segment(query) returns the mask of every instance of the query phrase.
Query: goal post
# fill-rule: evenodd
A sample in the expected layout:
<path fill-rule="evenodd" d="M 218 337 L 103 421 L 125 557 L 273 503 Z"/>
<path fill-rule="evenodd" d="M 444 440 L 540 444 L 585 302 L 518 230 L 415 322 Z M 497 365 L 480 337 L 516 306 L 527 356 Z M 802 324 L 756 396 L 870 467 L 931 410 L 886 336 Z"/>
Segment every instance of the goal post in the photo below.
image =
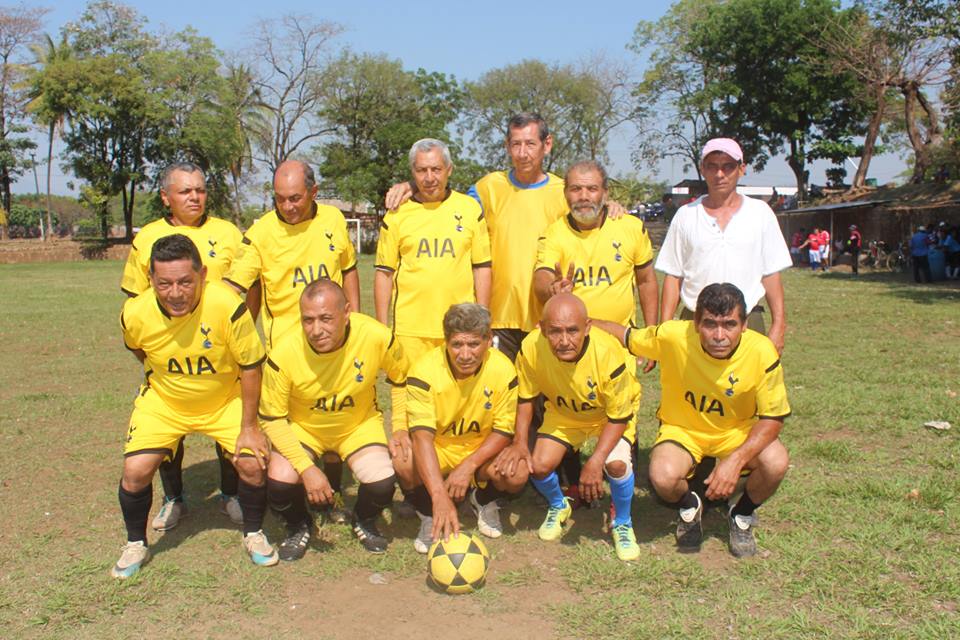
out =
<path fill-rule="evenodd" d="M 348 234 L 353 242 L 357 256 L 361 254 L 362 239 L 361 236 L 361 220 L 358 218 L 346 218 L 345 220 L 347 224 Z"/>

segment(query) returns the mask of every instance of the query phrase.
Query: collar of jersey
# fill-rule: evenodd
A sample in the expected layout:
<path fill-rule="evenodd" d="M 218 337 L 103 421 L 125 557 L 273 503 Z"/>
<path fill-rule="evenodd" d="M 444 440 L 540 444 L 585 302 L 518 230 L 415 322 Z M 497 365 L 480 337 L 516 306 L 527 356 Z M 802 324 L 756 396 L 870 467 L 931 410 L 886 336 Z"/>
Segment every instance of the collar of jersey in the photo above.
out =
<path fill-rule="evenodd" d="M 173 218 L 172 215 L 165 216 L 164 219 L 168 225 L 175 228 L 179 226 L 192 226 L 196 228 L 200 228 L 205 224 L 208 219 L 208 214 L 204 213 L 198 221 L 197 225 L 176 225 L 172 223 Z"/>
<path fill-rule="evenodd" d="M 316 217 L 318 210 L 318 204 L 314 200 L 311 214 L 308 219 L 301 221 L 295 224 L 302 224 L 303 222 L 307 222 L 314 219 Z M 276 208 L 274 211 L 277 217 L 280 222 L 289 226 L 296 226 L 296 225 L 289 223 Z"/>
<path fill-rule="evenodd" d="M 544 186 L 549 182 L 550 178 L 549 174 L 542 180 L 536 183 L 526 184 L 520 182 L 516 179 L 513 168 L 507 172 L 507 177 L 512 185 L 520 189 L 535 189 Z"/>
<path fill-rule="evenodd" d="M 178 320 L 182 318 L 173 318 L 169 313 L 163 306 L 156 294 L 154 292 L 154 296 L 158 307 L 162 315 L 166 318 L 170 320 Z M 184 318 L 189 317 L 199 306 L 202 301 L 203 293 L 201 293 L 201 296 L 196 305 L 191 309 L 189 313 L 181 317 Z"/>
<path fill-rule="evenodd" d="M 601 220 L 599 225 L 591 229 L 584 230 L 580 229 L 576 221 L 571 212 L 568 212 L 567 217 L 568 224 L 572 227 L 573 230 L 582 233 L 599 230 L 603 225 L 607 219 L 606 208 L 604 206 L 604 210 L 601 216 Z"/>
<path fill-rule="evenodd" d="M 448 187 L 445 192 L 444 198 L 440 201 L 430 202 L 424 203 L 417 199 L 416 194 L 414 194 L 411 198 L 412 201 L 425 206 L 428 205 L 433 205 L 437 206 L 441 204 L 450 198 L 452 194 L 452 189 Z"/>
<path fill-rule="evenodd" d="M 350 336 L 351 326 L 348 319 L 343 341 L 340 347 L 329 352 L 322 353 L 316 350 L 309 341 L 309 340 L 304 333 L 304 339 L 307 345 L 317 356 L 324 357 L 334 354 L 344 348 L 348 341 Z"/>

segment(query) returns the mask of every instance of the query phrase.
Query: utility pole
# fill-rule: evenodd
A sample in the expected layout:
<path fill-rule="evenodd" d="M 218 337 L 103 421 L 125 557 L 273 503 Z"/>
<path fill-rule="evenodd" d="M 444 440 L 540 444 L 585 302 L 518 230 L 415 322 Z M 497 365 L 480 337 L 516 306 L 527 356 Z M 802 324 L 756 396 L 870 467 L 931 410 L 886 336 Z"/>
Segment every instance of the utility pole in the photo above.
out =
<path fill-rule="evenodd" d="M 35 153 L 31 153 L 31 160 L 33 172 L 35 180 L 36 200 L 37 206 L 39 210 L 40 198 L 40 194 L 38 177 L 36 165 L 36 157 Z M 45 232 L 42 212 L 39 216 L 39 222 L 41 237 L 45 242 L 48 238 L 48 232 Z"/>

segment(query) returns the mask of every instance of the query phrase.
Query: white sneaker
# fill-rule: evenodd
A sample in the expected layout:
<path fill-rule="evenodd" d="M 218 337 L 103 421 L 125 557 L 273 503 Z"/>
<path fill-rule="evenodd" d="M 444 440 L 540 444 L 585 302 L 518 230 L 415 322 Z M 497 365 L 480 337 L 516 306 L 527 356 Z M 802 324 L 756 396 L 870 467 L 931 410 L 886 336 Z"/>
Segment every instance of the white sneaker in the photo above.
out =
<path fill-rule="evenodd" d="M 430 547 L 433 543 L 432 534 L 433 520 L 432 516 L 426 516 L 418 512 L 417 515 L 420 518 L 421 522 L 418 534 L 414 541 L 414 547 L 417 552 L 423 554 L 428 553 Z"/>
<path fill-rule="evenodd" d="M 116 578 L 121 579 L 126 579 L 138 573 L 141 568 L 150 559 L 150 553 L 148 548 L 143 541 L 138 541 L 134 542 L 129 542 L 123 546 L 121 556 L 117 562 L 111 570 L 111 575 Z"/>
<path fill-rule="evenodd" d="M 485 505 L 480 505 L 477 500 L 476 495 L 476 490 L 470 492 L 469 497 L 469 503 L 477 518 L 478 528 L 481 534 L 487 537 L 494 538 L 498 538 L 503 534 L 503 529 L 499 514 L 500 508 L 496 500 L 494 500 Z"/>
<path fill-rule="evenodd" d="M 269 542 L 265 534 L 261 530 L 259 531 L 247 534 L 243 538 L 243 546 L 254 564 L 261 566 L 271 566 L 276 565 L 279 561 L 279 557 L 277 552 Z"/>
<path fill-rule="evenodd" d="M 221 513 L 226 514 L 235 525 L 243 525 L 243 513 L 237 496 L 229 496 L 221 493 L 219 497 L 220 507 Z"/>
<path fill-rule="evenodd" d="M 167 531 L 177 526 L 181 518 L 187 514 L 187 509 L 185 503 L 180 500 L 170 500 L 164 497 L 164 502 L 159 511 L 152 521 L 152 528 L 157 531 Z"/>

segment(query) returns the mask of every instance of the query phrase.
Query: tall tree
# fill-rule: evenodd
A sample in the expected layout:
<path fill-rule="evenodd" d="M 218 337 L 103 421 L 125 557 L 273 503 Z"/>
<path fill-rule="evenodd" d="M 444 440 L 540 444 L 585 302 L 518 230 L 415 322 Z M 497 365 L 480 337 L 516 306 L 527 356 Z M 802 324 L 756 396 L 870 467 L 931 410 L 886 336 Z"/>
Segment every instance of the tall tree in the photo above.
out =
<path fill-rule="evenodd" d="M 38 39 L 42 25 L 42 19 L 49 9 L 19 5 L 14 7 L 0 7 L 0 198 L 5 209 L 10 212 L 11 202 L 11 184 L 14 177 L 23 173 L 30 163 L 26 156 L 27 152 L 37 146 L 30 138 L 24 135 L 27 131 L 26 120 L 26 105 L 29 99 L 23 85 L 31 45 Z M 0 232 L 3 238 L 7 238 L 7 227 L 3 225 Z"/>
<path fill-rule="evenodd" d="M 250 64 L 256 75 L 255 85 L 259 93 L 261 102 L 268 115 L 268 127 L 258 142 L 261 157 L 272 173 L 280 163 L 331 131 L 317 122 L 317 114 L 321 110 L 324 91 L 323 79 L 329 63 L 327 48 L 330 41 L 344 30 L 339 24 L 326 21 L 317 21 L 306 15 L 287 14 L 277 19 L 261 20 L 255 24 L 251 34 Z"/>
<path fill-rule="evenodd" d="M 267 128 L 267 122 L 259 89 L 256 86 L 254 76 L 250 67 L 242 63 L 228 64 L 226 78 L 219 102 L 234 130 L 233 135 L 237 142 L 229 166 L 232 190 L 232 207 L 234 222 L 239 224 L 243 204 L 241 190 L 253 168 L 253 144 L 256 139 L 262 139 Z"/>

